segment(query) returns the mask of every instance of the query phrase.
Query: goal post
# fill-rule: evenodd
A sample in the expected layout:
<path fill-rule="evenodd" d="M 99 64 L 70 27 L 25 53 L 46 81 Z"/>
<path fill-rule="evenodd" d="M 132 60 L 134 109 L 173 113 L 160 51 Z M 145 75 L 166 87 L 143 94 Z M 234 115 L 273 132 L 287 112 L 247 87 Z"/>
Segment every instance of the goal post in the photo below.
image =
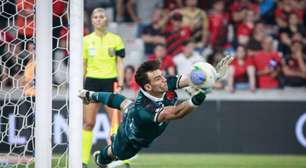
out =
<path fill-rule="evenodd" d="M 52 152 L 51 144 L 52 116 L 52 55 L 52 0 L 47 0 L 45 1 L 37 1 L 36 12 L 36 23 L 37 63 L 37 69 L 36 73 L 37 77 L 37 83 L 36 87 L 37 91 L 36 112 L 36 136 L 35 167 L 42 167 L 51 168 Z M 77 95 L 79 90 L 83 88 L 83 72 L 82 49 L 83 27 L 83 0 L 70 0 L 67 8 L 69 15 L 69 62 L 69 75 L 68 92 L 69 96 L 68 115 L 69 126 L 68 135 L 68 164 L 70 168 L 82 167 L 82 151 L 81 147 L 82 141 L 82 129 L 83 107 L 82 102 Z"/>
<path fill-rule="evenodd" d="M 83 5 L 83 0 L 70 0 L 70 60 L 69 83 L 69 140 L 68 145 L 69 143 L 69 168 L 75 168 L 82 167 L 82 131 L 83 107 L 81 99 L 79 99 L 77 95 L 78 91 L 83 88 L 83 62 L 82 55 L 83 23 L 83 10 L 84 12 Z"/>
<path fill-rule="evenodd" d="M 52 162 L 52 145 L 51 141 L 52 139 L 51 135 L 52 127 L 52 0 L 37 0 L 36 3 L 36 54 L 36 84 L 35 82 L 36 92 L 35 125 L 35 167 L 40 168 L 51 168 Z"/>
<path fill-rule="evenodd" d="M 77 95 L 79 90 L 83 88 L 83 60 L 82 55 L 84 0 L 25 0 L 1 1 L 0 22 L 0 168 L 5 167 L 69 168 L 82 168 L 82 134 L 83 104 Z"/>

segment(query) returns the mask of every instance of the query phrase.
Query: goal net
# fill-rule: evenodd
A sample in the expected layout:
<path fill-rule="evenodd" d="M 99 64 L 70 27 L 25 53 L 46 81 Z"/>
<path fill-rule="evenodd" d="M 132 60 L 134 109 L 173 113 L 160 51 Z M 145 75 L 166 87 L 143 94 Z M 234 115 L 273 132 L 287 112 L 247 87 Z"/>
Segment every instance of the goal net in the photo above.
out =
<path fill-rule="evenodd" d="M 77 146 L 73 149 L 69 150 L 69 145 L 78 144 L 80 143 L 81 137 L 81 122 L 82 115 L 80 111 L 82 107 L 81 103 L 76 99 L 71 99 L 70 97 L 77 98 L 76 92 L 82 85 L 81 71 L 74 71 L 76 77 L 73 79 L 69 78 L 70 69 L 82 68 L 82 62 L 78 62 L 81 58 L 80 52 L 82 47 L 82 21 L 83 2 L 76 0 L 46 0 L 42 1 L 34 0 L 1 0 L 0 3 L 0 167 L 16 168 L 23 167 L 46 167 L 38 165 L 47 165 L 55 168 L 70 167 L 74 166 L 79 168 L 80 163 L 69 163 L 69 160 L 75 159 L 81 160 L 80 157 L 81 152 Z M 75 40 L 74 44 L 70 44 L 71 38 Z M 75 85 L 69 86 L 68 83 L 79 83 Z M 71 31 L 74 31 L 74 36 L 70 37 Z M 69 109 L 74 111 L 75 114 L 70 114 Z M 72 55 L 76 55 L 76 59 L 72 59 Z M 74 24 L 75 30 L 70 29 Z M 71 61 L 76 65 L 70 66 Z M 77 132 L 70 132 L 73 128 Z M 73 139 L 72 144 L 70 144 L 70 139 Z M 47 9 L 51 9 L 49 15 Z M 50 83 L 44 86 L 50 79 Z M 72 150 L 79 150 L 77 153 Z M 68 90 L 71 86 L 73 90 Z M 73 102 L 75 107 L 71 107 Z M 48 121 L 53 123 L 48 125 Z M 51 67 L 48 72 L 49 65 Z M 47 108 L 49 104 L 51 108 Z M 73 6 L 69 4 L 76 4 Z"/>

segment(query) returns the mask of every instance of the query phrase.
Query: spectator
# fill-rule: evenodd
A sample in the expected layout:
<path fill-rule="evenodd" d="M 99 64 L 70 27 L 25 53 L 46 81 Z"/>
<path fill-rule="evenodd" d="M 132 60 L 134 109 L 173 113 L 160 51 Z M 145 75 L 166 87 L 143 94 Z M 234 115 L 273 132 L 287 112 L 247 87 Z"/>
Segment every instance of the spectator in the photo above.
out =
<path fill-rule="evenodd" d="M 298 41 L 305 41 L 306 37 L 306 31 L 304 26 L 295 13 L 291 13 L 288 17 L 288 26 L 286 27 L 280 28 L 279 33 L 279 41 L 278 50 L 284 54 L 282 55 L 288 55 L 291 53 L 290 48 L 291 45 L 293 40 Z"/>
<path fill-rule="evenodd" d="M 284 55 L 288 55 L 290 53 L 290 49 L 291 41 L 292 41 L 288 32 L 284 31 L 285 32 L 280 32 L 279 34 L 279 38 L 278 51 L 279 51 Z"/>
<path fill-rule="evenodd" d="M 141 27 L 147 26 L 151 21 L 151 17 L 153 13 L 156 8 L 160 8 L 162 5 L 162 0 L 152 0 L 148 1 L 138 0 L 128 0 L 127 7 L 128 11 L 134 22 L 139 23 Z"/>
<path fill-rule="evenodd" d="M 188 27 L 183 27 L 182 22 L 182 15 L 179 13 L 173 13 L 173 16 L 172 14 L 171 19 L 168 25 L 166 26 L 164 35 L 166 40 L 167 53 L 172 57 L 178 54 L 182 51 L 183 43 L 188 40 L 191 36 L 191 29 Z"/>
<path fill-rule="evenodd" d="M 249 56 L 252 56 L 262 49 L 261 44 L 262 41 L 266 34 L 265 33 L 265 24 L 261 22 L 257 22 L 255 25 L 253 33 L 247 45 L 248 53 Z"/>
<path fill-rule="evenodd" d="M 246 12 L 245 18 L 244 18 L 242 23 L 238 24 L 236 32 L 238 43 L 238 45 L 246 45 L 249 41 L 253 32 L 255 21 L 255 14 L 253 10 L 249 10 L 249 8 Z"/>
<path fill-rule="evenodd" d="M 21 53 L 19 53 L 17 57 L 18 59 L 18 63 L 21 67 L 19 68 L 23 71 L 28 63 L 32 58 L 33 53 L 35 53 L 35 46 L 33 41 L 27 41 L 26 46 L 26 50 L 21 51 Z"/>
<path fill-rule="evenodd" d="M 68 65 L 69 54 L 68 43 L 69 42 L 67 38 L 69 37 L 69 30 L 64 27 L 63 26 L 60 32 L 60 35 L 58 47 L 53 51 L 53 83 L 57 85 L 67 84 L 67 69 L 69 68 Z"/>
<path fill-rule="evenodd" d="M 182 8 L 183 6 L 183 0 L 164 0 L 164 5 L 163 7 L 166 12 L 167 13 L 169 14 L 170 12 L 176 9 Z"/>
<path fill-rule="evenodd" d="M 165 38 L 164 38 L 162 33 L 161 12 L 162 12 L 161 9 L 157 9 L 153 12 L 152 19 L 152 23 L 145 27 L 142 33 L 142 38 L 144 42 L 145 48 L 145 55 L 152 55 L 155 47 L 156 47 L 156 44 L 165 44 Z"/>
<path fill-rule="evenodd" d="M 185 0 L 185 5 L 187 6 L 179 10 L 183 17 L 182 22 L 182 26 L 184 27 L 188 27 L 190 28 L 192 32 L 191 39 L 195 44 L 197 49 L 198 48 L 202 48 L 206 46 L 207 44 L 209 35 L 208 24 L 209 23 L 207 15 L 203 10 L 197 7 L 198 0 Z"/>
<path fill-rule="evenodd" d="M 288 32 L 289 31 L 291 36 L 296 33 L 300 33 L 305 39 L 306 35 L 306 31 L 305 26 L 304 26 L 302 21 L 300 21 L 298 17 L 295 13 L 291 13 L 289 16 L 289 22 L 288 20 L 289 25 L 288 30 L 289 28 Z"/>
<path fill-rule="evenodd" d="M 266 24 L 274 24 L 274 10 L 276 5 L 274 0 L 260 0 L 259 2 L 260 20 L 261 20 Z"/>
<path fill-rule="evenodd" d="M 34 55 L 35 53 L 35 47 L 33 43 L 32 42 L 27 44 L 27 50 L 29 54 L 28 62 L 26 64 L 23 77 L 24 95 L 30 100 L 34 100 L 35 98 L 35 78 L 34 80 L 35 74 L 35 67 L 36 67 Z"/>
<path fill-rule="evenodd" d="M 33 37 L 34 33 L 34 27 L 35 29 L 34 20 L 34 11 L 35 1 L 33 0 L 17 0 L 17 13 L 18 13 L 17 17 L 18 35 L 19 39 L 21 40 L 30 39 Z M 22 48 L 24 47 L 23 45 Z"/>
<path fill-rule="evenodd" d="M 233 23 L 238 24 L 242 22 L 246 16 L 247 9 L 248 10 L 252 10 L 254 13 L 255 14 L 255 18 L 258 18 L 260 8 L 259 7 L 257 4 L 253 3 L 249 0 L 235 0 L 230 6 L 231 19 Z"/>
<path fill-rule="evenodd" d="M 137 13 L 136 9 L 137 7 L 136 8 L 137 5 L 134 0 L 127 0 L 126 3 L 126 10 L 128 15 L 131 19 L 132 22 L 136 23 L 140 23 L 141 20 L 138 14 Z M 126 21 L 128 21 L 127 19 Z"/>
<path fill-rule="evenodd" d="M 227 28 L 229 20 L 229 15 L 224 10 L 224 1 L 222 0 L 218 0 L 213 3 L 213 5 L 212 9 L 210 12 L 208 17 L 209 21 L 210 43 L 212 47 L 213 48 L 215 48 L 224 47 L 222 46 L 226 44 L 227 37 L 226 39 L 227 33 Z"/>
<path fill-rule="evenodd" d="M 19 54 L 16 53 L 19 52 L 20 52 L 20 44 L 16 44 L 16 41 L 6 44 L 8 45 L 6 47 L 5 45 L 5 50 L 4 54 L 1 55 L 1 63 L 2 69 L 1 76 L 4 86 L 11 87 L 17 87 L 18 85 L 18 83 L 16 83 L 21 76 L 22 74 L 21 60 L 19 58 Z"/>
<path fill-rule="evenodd" d="M 176 66 L 177 70 L 177 74 L 183 74 L 190 73 L 190 66 L 191 68 L 193 64 L 197 62 L 204 61 L 204 59 L 194 50 L 195 44 L 191 41 L 186 41 L 188 42 L 184 43 L 183 52 L 177 55 L 173 58 L 173 60 Z"/>
<path fill-rule="evenodd" d="M 282 33 L 287 33 L 290 39 L 293 35 L 293 34 L 298 33 L 305 37 L 306 36 L 306 32 L 305 27 L 304 27 L 302 22 L 298 19 L 298 17 L 295 13 L 291 13 L 290 15 L 289 13 L 288 20 L 288 26 L 280 28 L 279 31 L 280 35 Z"/>
<path fill-rule="evenodd" d="M 127 65 L 124 70 L 124 85 L 125 89 L 130 89 L 134 91 L 136 93 L 139 89 L 139 88 L 136 82 L 134 77 L 135 75 L 135 68 L 131 65 Z"/>
<path fill-rule="evenodd" d="M 84 12 L 84 18 L 83 16 L 84 20 L 84 22 L 83 29 L 84 27 L 83 34 L 84 36 L 90 34 L 91 30 L 91 24 L 90 19 L 91 21 L 89 14 L 86 12 Z"/>
<path fill-rule="evenodd" d="M 174 64 L 171 56 L 167 55 L 167 51 L 166 50 L 165 45 L 161 44 L 159 44 L 155 47 L 154 51 L 154 55 L 149 56 L 148 59 L 149 60 L 159 60 L 160 64 L 161 64 L 160 67 L 164 74 L 169 75 L 175 75 L 175 64 Z"/>
<path fill-rule="evenodd" d="M 4 82 L 6 77 L 7 79 L 7 70 L 6 63 L 8 59 L 11 56 L 8 53 L 8 52 L 10 48 L 10 42 L 12 42 L 15 38 L 10 32 L 4 31 L 3 32 L 2 28 L 1 26 L 0 33 L 0 64 L 0 80 Z M 8 84 L 5 82 L 4 85 Z"/>
<path fill-rule="evenodd" d="M 236 50 L 236 54 L 234 59 L 232 63 L 231 63 L 229 67 L 228 80 L 227 90 L 232 93 L 237 89 L 239 90 L 242 89 L 248 89 L 253 92 L 254 92 L 256 88 L 255 77 L 255 69 L 252 58 L 249 56 L 247 54 L 246 48 L 242 46 L 238 46 Z"/>
<path fill-rule="evenodd" d="M 53 34 L 53 48 L 55 48 L 59 47 L 59 43 L 60 33 L 62 29 L 67 29 L 68 25 L 66 7 L 67 9 L 68 0 L 53 0 L 53 30 L 52 28 Z"/>
<path fill-rule="evenodd" d="M 125 5 L 124 0 L 116 0 L 116 10 L 115 21 L 119 22 L 123 22 L 124 21 Z"/>
<path fill-rule="evenodd" d="M 279 53 L 274 51 L 273 52 L 272 46 L 273 42 L 273 38 L 269 36 L 267 36 L 263 39 L 262 46 L 263 50 L 255 54 L 254 59 L 254 63 L 255 65 L 257 78 L 258 86 L 261 89 L 273 89 L 278 88 L 280 87 L 278 79 L 279 78 L 280 70 L 280 60 L 281 58 Z"/>
<path fill-rule="evenodd" d="M 285 85 L 288 86 L 294 86 L 292 87 L 299 86 L 306 86 L 306 58 L 303 52 L 303 47 L 301 43 L 296 41 L 291 45 L 291 55 L 288 57 L 284 57 L 282 60 L 282 68 L 285 80 Z"/>
<path fill-rule="evenodd" d="M 302 22 L 303 22 L 304 12 L 305 8 L 304 10 L 303 7 L 296 7 L 298 6 L 295 1 L 296 0 L 281 0 L 283 1 L 278 1 L 277 7 L 275 11 L 275 17 L 277 25 L 280 29 L 284 28 L 288 28 L 289 26 L 289 17 L 291 13 L 295 13 L 298 17 L 298 19 Z"/>
<path fill-rule="evenodd" d="M 136 13 L 136 9 L 135 5 L 132 1 L 128 0 L 116 0 L 116 4 L 117 14 L 116 19 L 118 22 L 137 23 L 141 20 L 140 19 Z"/>

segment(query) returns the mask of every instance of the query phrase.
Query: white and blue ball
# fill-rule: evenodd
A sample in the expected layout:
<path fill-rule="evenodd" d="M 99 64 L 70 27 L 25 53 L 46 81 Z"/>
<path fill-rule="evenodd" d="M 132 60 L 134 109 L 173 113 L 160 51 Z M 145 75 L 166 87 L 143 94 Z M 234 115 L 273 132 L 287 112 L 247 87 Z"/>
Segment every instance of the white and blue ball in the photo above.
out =
<path fill-rule="evenodd" d="M 216 81 L 217 77 L 217 73 L 215 68 L 210 64 L 206 62 L 198 62 L 193 65 L 192 68 L 190 75 L 190 80 L 192 85 L 198 88 L 212 88 Z"/>

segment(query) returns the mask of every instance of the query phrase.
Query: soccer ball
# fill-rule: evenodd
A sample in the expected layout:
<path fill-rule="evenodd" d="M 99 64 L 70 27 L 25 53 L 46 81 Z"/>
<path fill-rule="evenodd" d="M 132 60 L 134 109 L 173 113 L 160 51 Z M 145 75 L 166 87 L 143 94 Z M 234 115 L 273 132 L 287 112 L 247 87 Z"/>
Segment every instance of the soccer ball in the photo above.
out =
<path fill-rule="evenodd" d="M 195 86 L 197 88 L 209 88 L 213 87 L 214 83 L 215 83 L 217 78 L 217 74 L 216 70 L 211 64 L 204 62 L 198 62 L 194 64 L 193 64 L 190 75 L 190 79 L 191 85 Z"/>

